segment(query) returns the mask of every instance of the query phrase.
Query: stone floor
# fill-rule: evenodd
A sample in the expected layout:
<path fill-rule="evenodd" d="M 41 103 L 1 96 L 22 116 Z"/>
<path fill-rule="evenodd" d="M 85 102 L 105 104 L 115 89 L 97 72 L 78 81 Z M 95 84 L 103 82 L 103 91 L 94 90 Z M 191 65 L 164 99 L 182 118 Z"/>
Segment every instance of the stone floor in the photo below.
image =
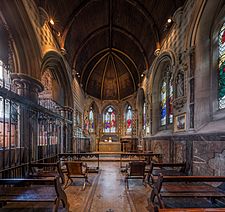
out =
<path fill-rule="evenodd" d="M 81 183 L 77 182 L 68 188 L 66 191 L 70 205 L 70 211 L 75 211 L 108 212 L 122 212 L 149 211 L 146 209 L 147 205 L 147 198 L 150 192 L 150 187 L 146 187 L 142 184 L 142 180 L 129 180 L 129 186 L 130 184 L 129 190 L 125 189 L 124 178 L 124 174 L 120 170 L 120 166 L 119 162 L 100 162 L 100 173 L 89 173 L 89 179 L 92 184 L 91 186 L 87 185 L 86 189 L 83 191 L 81 190 L 82 184 L 82 180 L 77 180 Z"/>
<path fill-rule="evenodd" d="M 86 189 L 82 190 L 83 183 L 83 179 L 74 179 L 74 181 L 69 187 L 65 189 L 70 207 L 70 212 L 137 212 L 147 212 L 147 199 L 151 190 L 149 186 L 145 187 L 142 183 L 142 180 L 129 180 L 129 190 L 125 189 L 124 178 L 124 174 L 120 170 L 120 165 L 119 161 L 113 162 L 106 161 L 104 162 L 100 162 L 100 169 L 99 173 L 89 173 L 88 178 L 91 184 L 91 185 L 86 184 Z M 52 204 L 32 203 L 13 203 L 9 204 L 8 203 L 4 209 L 0 207 L 0 211 L 8 212 L 48 212 L 52 211 Z M 61 205 L 60 207 L 59 212 L 65 212 Z"/>
<path fill-rule="evenodd" d="M 74 182 L 70 186 L 65 189 L 70 207 L 69 206 L 70 212 L 148 212 L 147 205 L 148 207 L 147 200 L 150 194 L 151 188 L 150 186 L 144 186 L 141 180 L 129 180 L 129 189 L 125 189 L 124 177 L 124 173 L 120 169 L 120 165 L 119 161 L 105 161 L 100 163 L 100 169 L 99 173 L 88 173 L 88 179 L 92 185 L 87 185 L 85 190 L 82 190 L 83 183 L 83 179 L 74 179 Z M 7 204 L 4 208 L 0 208 L 0 212 L 48 212 L 52 211 L 52 204 L 36 203 L 10 203 L 12 204 Z M 175 207 L 179 207 L 183 208 L 188 207 L 199 207 L 200 204 L 206 207 L 212 207 L 207 205 L 209 201 L 197 200 L 196 198 L 192 200 L 188 199 L 183 199 L 179 198 L 179 202 L 177 199 L 170 201 L 166 201 L 166 205 L 173 208 Z M 65 212 L 65 209 L 61 205 L 58 212 Z M 89 163 L 88 166 L 94 165 L 93 163 Z"/>

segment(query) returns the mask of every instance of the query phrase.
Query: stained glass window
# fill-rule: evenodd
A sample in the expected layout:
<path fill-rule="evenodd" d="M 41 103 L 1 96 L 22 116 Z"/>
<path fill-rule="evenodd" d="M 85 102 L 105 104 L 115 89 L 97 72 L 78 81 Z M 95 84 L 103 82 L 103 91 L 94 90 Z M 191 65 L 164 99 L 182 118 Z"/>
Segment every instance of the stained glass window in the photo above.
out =
<path fill-rule="evenodd" d="M 132 132 L 132 107 L 129 105 L 128 104 L 126 111 L 125 118 L 126 116 L 126 133 L 129 134 Z"/>
<path fill-rule="evenodd" d="M 89 130 L 89 122 L 88 111 L 85 111 L 84 114 L 84 129 L 87 134 Z M 78 112 L 77 117 L 77 123 L 80 123 L 80 117 Z"/>
<path fill-rule="evenodd" d="M 166 85 L 166 81 L 163 81 L 161 87 L 160 93 L 161 107 L 161 126 L 167 125 L 166 124 L 166 110 L 167 106 L 166 102 L 167 92 Z"/>
<path fill-rule="evenodd" d="M 0 86 L 2 87 L 6 87 L 4 88 L 10 89 L 10 82 L 11 84 L 10 79 L 10 73 L 6 66 L 3 62 L 3 61 L 0 60 Z"/>
<path fill-rule="evenodd" d="M 169 110 L 168 109 L 169 122 L 170 124 L 173 123 L 173 103 L 172 105 L 173 99 L 173 89 L 172 78 L 170 75 L 169 80 L 169 94 L 168 98 Z"/>
<path fill-rule="evenodd" d="M 218 81 L 218 97 L 219 109 L 221 109 L 225 108 L 225 23 L 224 23 L 220 31 L 219 36 L 219 64 Z"/>
<path fill-rule="evenodd" d="M 172 79 L 170 69 L 168 66 L 165 74 L 162 80 L 160 90 L 160 122 L 161 126 L 165 126 L 168 124 L 174 123 L 173 122 L 173 110 L 172 106 L 173 96 L 173 90 Z"/>
<path fill-rule="evenodd" d="M 90 124 L 89 128 L 89 132 L 94 132 L 94 115 L 92 107 L 91 106 L 89 113 L 89 126 Z"/>
<path fill-rule="evenodd" d="M 103 116 L 104 129 L 102 130 L 106 133 L 115 133 L 116 131 L 116 114 L 114 108 L 111 106 L 109 106 L 105 111 L 104 115 Z"/>
<path fill-rule="evenodd" d="M 146 127 L 146 102 L 144 102 L 143 107 L 143 128 L 145 131 Z"/>

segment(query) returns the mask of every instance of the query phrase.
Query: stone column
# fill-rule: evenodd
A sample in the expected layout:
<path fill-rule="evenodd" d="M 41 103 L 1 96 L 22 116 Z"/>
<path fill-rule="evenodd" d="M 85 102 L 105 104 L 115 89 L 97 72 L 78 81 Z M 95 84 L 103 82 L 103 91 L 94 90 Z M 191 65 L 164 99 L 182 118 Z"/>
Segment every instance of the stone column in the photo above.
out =
<path fill-rule="evenodd" d="M 32 105 L 31 107 L 31 102 L 36 103 L 38 103 L 38 93 L 42 91 L 43 89 L 41 82 L 27 75 L 17 73 L 17 74 L 13 73 L 15 74 L 11 74 L 12 82 L 12 84 L 16 93 L 21 96 L 24 97 L 24 100 L 30 100 L 28 101 L 24 101 L 24 104 L 19 104 L 18 130 L 18 146 L 24 148 L 24 155 L 22 156 L 23 160 L 22 162 L 29 162 L 33 160 L 37 159 L 37 155 L 35 155 L 35 148 L 37 147 L 38 125 L 38 121 L 37 119 L 38 115 L 37 111 L 33 110 Z"/>
<path fill-rule="evenodd" d="M 69 153 L 67 152 L 73 152 L 73 139 L 72 141 L 73 135 L 73 108 L 66 106 L 61 110 L 63 110 L 64 118 L 63 135 L 63 152 Z"/>

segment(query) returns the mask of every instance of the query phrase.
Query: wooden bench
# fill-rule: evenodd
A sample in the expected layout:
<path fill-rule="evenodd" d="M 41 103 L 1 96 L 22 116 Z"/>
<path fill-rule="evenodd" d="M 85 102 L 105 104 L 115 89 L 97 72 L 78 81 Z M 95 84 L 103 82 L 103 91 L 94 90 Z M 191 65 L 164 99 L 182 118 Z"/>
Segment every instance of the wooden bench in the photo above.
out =
<path fill-rule="evenodd" d="M 154 179 L 158 178 L 157 177 L 160 173 L 164 176 L 183 176 L 188 175 L 188 171 L 189 169 L 186 163 L 159 163 L 151 162 L 150 165 L 148 172 L 148 176 L 147 180 L 149 184 L 152 184 Z"/>
<path fill-rule="evenodd" d="M 157 211 L 162 212 L 224 212 L 225 210 L 225 208 L 176 208 L 176 209 L 174 208 L 172 209 L 160 209 Z"/>
<path fill-rule="evenodd" d="M 88 163 L 88 171 L 89 173 L 94 172 L 99 172 L 99 168 L 100 160 L 99 153 L 60 153 L 59 155 L 58 153 L 58 158 L 61 163 L 63 163 L 67 161 L 80 161 Z M 97 162 L 97 166 L 90 166 L 91 162 L 93 164 L 95 162 Z"/>
<path fill-rule="evenodd" d="M 67 197 L 65 193 L 61 187 L 61 185 L 59 181 L 59 176 L 54 179 L 4 179 L 0 179 L 0 200 L 4 205 L 8 202 L 52 202 L 53 204 L 53 210 L 54 212 L 58 211 L 58 209 L 60 202 L 61 201 L 66 211 L 69 211 L 69 206 L 67 201 Z"/>
<path fill-rule="evenodd" d="M 161 154 L 149 152 L 150 153 L 121 153 L 120 156 L 120 167 L 121 169 L 127 167 L 122 165 L 124 161 L 127 165 L 127 162 L 136 161 L 146 161 L 150 163 L 152 160 L 161 161 L 162 156 Z"/>
<path fill-rule="evenodd" d="M 214 203 L 216 199 L 225 197 L 225 191 L 217 187 L 212 186 L 209 182 L 214 182 L 225 183 L 225 176 L 164 176 L 161 174 L 159 174 L 157 181 L 154 182 L 152 191 L 151 192 L 149 200 L 149 204 L 150 208 L 157 208 L 158 206 L 161 208 L 166 208 L 164 201 L 164 199 L 169 198 L 175 198 L 175 199 L 183 197 L 184 198 L 195 198 L 193 197 L 202 198 L 210 198 L 211 202 Z M 158 204 L 155 203 L 155 198 L 157 198 Z"/>
<path fill-rule="evenodd" d="M 65 182 L 64 175 L 61 169 L 60 164 L 59 162 L 55 163 L 31 163 L 29 164 L 28 173 L 29 178 L 53 178 L 53 179 L 57 176 L 59 176 L 61 180 L 61 183 L 64 184 Z"/>

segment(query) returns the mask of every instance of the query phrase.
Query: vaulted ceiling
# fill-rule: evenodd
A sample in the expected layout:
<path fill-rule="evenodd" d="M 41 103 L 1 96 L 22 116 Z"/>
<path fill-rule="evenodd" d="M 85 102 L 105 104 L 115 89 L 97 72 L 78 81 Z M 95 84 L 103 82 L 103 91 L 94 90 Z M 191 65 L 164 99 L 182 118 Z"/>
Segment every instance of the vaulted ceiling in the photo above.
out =
<path fill-rule="evenodd" d="M 138 86 L 142 79 L 141 74 L 148 69 L 155 56 L 154 52 L 166 34 L 165 25 L 168 18 L 172 16 L 175 11 L 184 4 L 185 0 L 35 0 L 37 5 L 45 9 L 49 15 L 55 22 L 54 28 L 59 31 L 62 37 L 61 47 L 65 48 L 67 53 L 66 56 L 85 92 L 90 95 L 103 100 L 114 100 L 123 99 L 132 94 L 137 90 Z"/>

